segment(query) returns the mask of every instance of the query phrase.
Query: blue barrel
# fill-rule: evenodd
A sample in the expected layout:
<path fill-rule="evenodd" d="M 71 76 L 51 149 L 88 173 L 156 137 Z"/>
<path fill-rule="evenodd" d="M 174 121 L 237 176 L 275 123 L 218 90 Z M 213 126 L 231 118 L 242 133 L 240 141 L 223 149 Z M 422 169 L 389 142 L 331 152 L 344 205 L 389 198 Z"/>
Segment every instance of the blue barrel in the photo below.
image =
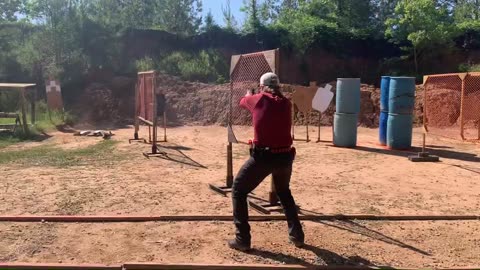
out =
<path fill-rule="evenodd" d="M 380 113 L 379 122 L 379 138 L 380 144 L 384 146 L 387 145 L 387 135 L 388 117 L 388 112 L 381 111 L 383 112 Z"/>
<path fill-rule="evenodd" d="M 403 150 L 410 149 L 412 144 L 413 117 L 410 113 L 409 115 L 405 114 L 394 114 L 390 113 L 388 116 L 387 133 L 387 146 L 392 149 Z"/>
<path fill-rule="evenodd" d="M 336 112 L 341 113 L 345 113 L 356 114 L 360 112 L 360 78 L 337 78 L 336 95 Z"/>
<path fill-rule="evenodd" d="M 335 113 L 334 119 L 333 142 L 334 145 L 340 147 L 349 147 L 351 148 L 356 147 L 357 139 L 357 130 L 358 114 Z"/>
<path fill-rule="evenodd" d="M 411 77 L 391 77 L 390 81 L 389 96 L 389 103 L 388 108 L 389 113 L 398 114 L 412 114 L 414 110 L 415 102 L 415 78 Z"/>
<path fill-rule="evenodd" d="M 383 112 L 388 112 L 389 95 L 390 81 L 390 77 L 388 76 L 382 76 L 381 82 L 381 86 L 380 91 L 381 89 L 380 106 L 380 110 Z"/>

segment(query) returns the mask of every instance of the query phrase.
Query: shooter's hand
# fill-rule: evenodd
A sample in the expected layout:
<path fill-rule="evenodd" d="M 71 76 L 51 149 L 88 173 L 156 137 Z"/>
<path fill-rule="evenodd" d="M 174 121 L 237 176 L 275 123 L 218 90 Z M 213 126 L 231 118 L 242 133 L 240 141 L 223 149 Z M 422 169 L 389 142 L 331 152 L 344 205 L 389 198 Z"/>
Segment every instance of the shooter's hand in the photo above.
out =
<path fill-rule="evenodd" d="M 248 97 L 248 96 L 252 96 L 252 90 L 248 90 L 245 96 Z"/>

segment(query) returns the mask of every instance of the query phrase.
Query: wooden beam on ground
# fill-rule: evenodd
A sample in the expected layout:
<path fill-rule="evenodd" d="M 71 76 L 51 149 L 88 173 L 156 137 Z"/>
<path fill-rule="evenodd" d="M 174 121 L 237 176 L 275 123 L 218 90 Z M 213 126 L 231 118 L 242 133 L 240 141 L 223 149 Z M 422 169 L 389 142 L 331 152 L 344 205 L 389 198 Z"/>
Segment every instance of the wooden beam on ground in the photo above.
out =
<path fill-rule="evenodd" d="M 0 263 L 0 269 L 5 270 L 86 270 L 84 269 L 93 270 L 121 270 L 123 269 L 122 265 L 111 265 L 111 266 L 91 264 L 78 265 L 68 264 L 46 264 L 24 263 Z"/>
<path fill-rule="evenodd" d="M 169 216 L 164 216 L 0 216 L 0 222 L 44 222 L 67 223 L 72 223 L 76 222 L 83 223 L 106 223 L 104 222 L 117 223 L 148 222 L 201 222 L 220 221 L 229 222 L 233 221 L 233 216 L 227 215 L 189 215 Z M 438 215 L 439 216 L 420 215 L 416 216 L 412 215 L 401 216 L 361 215 L 300 215 L 299 219 L 305 221 L 327 221 L 350 220 L 377 221 L 462 221 L 471 220 L 476 221 L 480 220 L 480 216 L 476 215 L 460 215 L 456 216 Z M 278 221 L 286 221 L 285 215 L 257 215 L 250 216 L 249 220 L 255 222 Z"/>
<path fill-rule="evenodd" d="M 123 265 L 125 270 L 230 270 L 228 269 L 237 270 L 267 270 L 271 269 L 296 270 L 303 270 L 312 269 L 305 266 L 297 265 L 271 265 L 249 264 L 223 264 L 219 265 L 211 264 L 172 264 L 164 263 L 166 264 L 143 263 L 126 263 Z"/>

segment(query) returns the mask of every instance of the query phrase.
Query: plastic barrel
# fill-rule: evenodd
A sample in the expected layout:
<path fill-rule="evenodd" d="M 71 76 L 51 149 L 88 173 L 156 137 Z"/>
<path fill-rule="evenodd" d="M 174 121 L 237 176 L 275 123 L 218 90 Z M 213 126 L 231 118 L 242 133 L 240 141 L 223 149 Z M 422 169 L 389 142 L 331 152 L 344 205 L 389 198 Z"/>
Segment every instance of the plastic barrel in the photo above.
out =
<path fill-rule="evenodd" d="M 336 112 L 341 113 L 345 113 L 356 114 L 360 112 L 360 78 L 337 78 L 336 99 Z"/>
<path fill-rule="evenodd" d="M 349 147 L 351 148 L 356 147 L 357 139 L 357 130 L 358 114 L 335 113 L 334 120 L 333 143 L 335 146 L 342 147 Z"/>
<path fill-rule="evenodd" d="M 389 110 L 388 108 L 389 104 L 389 98 L 390 78 L 392 77 L 388 76 L 382 76 L 381 83 L 381 88 L 380 107 L 381 111 L 386 112 L 390 111 Z"/>
<path fill-rule="evenodd" d="M 388 116 L 387 133 L 387 146 L 392 149 L 403 150 L 410 149 L 412 144 L 413 117 L 410 113 L 409 115 L 405 114 L 394 114 L 390 113 Z"/>
<path fill-rule="evenodd" d="M 387 135 L 388 117 L 388 112 L 381 111 L 383 112 L 380 113 L 379 124 L 379 138 L 380 144 L 384 146 L 387 145 Z"/>
<path fill-rule="evenodd" d="M 391 77 L 390 80 L 389 96 L 389 100 L 388 109 L 389 113 L 398 114 L 412 114 L 414 110 L 415 100 L 415 78 L 411 77 Z"/>

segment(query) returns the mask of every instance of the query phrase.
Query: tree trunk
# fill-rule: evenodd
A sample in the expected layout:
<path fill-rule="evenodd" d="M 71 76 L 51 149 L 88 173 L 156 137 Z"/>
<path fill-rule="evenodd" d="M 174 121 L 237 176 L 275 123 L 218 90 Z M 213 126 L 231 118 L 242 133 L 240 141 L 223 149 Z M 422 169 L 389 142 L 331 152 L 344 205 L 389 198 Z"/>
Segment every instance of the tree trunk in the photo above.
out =
<path fill-rule="evenodd" d="M 414 57 L 415 71 L 417 75 L 418 73 L 418 67 L 417 54 L 417 50 L 415 46 L 414 47 Z"/>

